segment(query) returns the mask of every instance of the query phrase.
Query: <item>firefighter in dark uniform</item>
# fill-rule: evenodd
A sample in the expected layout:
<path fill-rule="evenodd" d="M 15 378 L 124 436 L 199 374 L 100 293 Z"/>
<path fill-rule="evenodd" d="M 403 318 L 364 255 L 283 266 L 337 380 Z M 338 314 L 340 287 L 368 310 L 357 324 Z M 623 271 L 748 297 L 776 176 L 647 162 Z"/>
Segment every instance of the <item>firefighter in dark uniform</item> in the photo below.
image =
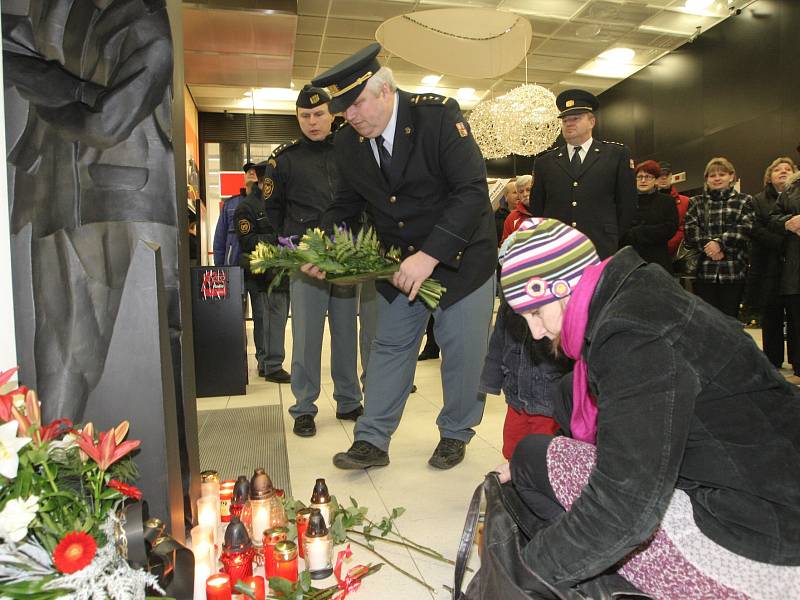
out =
<path fill-rule="evenodd" d="M 272 273 L 257 275 L 252 273 L 245 254 L 253 251 L 259 242 L 263 242 L 273 244 L 277 244 L 277 232 L 270 222 L 267 215 L 264 194 L 270 190 L 273 184 L 271 180 L 265 177 L 261 189 L 254 185 L 250 194 L 239 204 L 233 215 L 240 241 L 240 266 L 244 269 L 245 277 L 257 282 L 261 294 L 263 345 L 265 353 L 264 364 L 265 380 L 279 383 L 290 383 L 290 374 L 282 367 L 285 356 L 285 328 L 288 317 L 289 303 L 288 281 L 284 280 L 268 294 L 267 290 L 272 278 Z M 258 164 L 257 171 L 262 167 Z"/>
<path fill-rule="evenodd" d="M 595 123 L 594 111 L 600 106 L 597 98 L 586 90 L 571 89 L 559 94 L 556 101 L 562 123 L 562 134 L 566 142 L 536 156 L 534 164 L 534 184 L 531 201 L 531 211 L 534 216 L 555 218 L 580 230 L 593 242 L 601 259 L 618 251 L 620 241 L 635 215 L 637 196 L 632 159 L 629 149 L 621 143 L 593 140 L 592 133 Z"/>
<path fill-rule="evenodd" d="M 403 261 L 391 284 L 379 281 L 377 335 L 372 345 L 366 377 L 364 415 L 357 421 L 352 448 L 333 457 L 335 466 L 351 469 L 387 465 L 390 439 L 398 425 L 412 384 L 421 339 L 431 312 L 416 296 L 421 282 L 432 276 L 448 288 L 434 314 L 436 339 L 441 347 L 444 406 L 436 419 L 441 438 L 428 463 L 444 470 L 462 462 L 466 446 L 482 416 L 486 397 L 478 393 L 479 376 L 485 356 L 493 304 L 497 241 L 482 155 L 455 100 L 433 94 L 415 95 L 396 89 L 391 72 L 376 60 L 381 47 L 374 43 L 313 80 L 314 85 L 327 86 L 333 96 L 329 110 L 343 113 L 349 124 L 338 131 L 334 142 L 340 179 L 335 197 L 323 220 L 326 229 L 343 222 L 355 224 L 364 209 L 384 246 L 401 248 Z M 305 265 L 306 273 L 321 275 L 318 269 Z"/>
<path fill-rule="evenodd" d="M 296 435 L 309 438 L 317 432 L 314 419 L 317 412 L 316 401 L 320 394 L 321 355 L 326 315 L 328 319 L 331 342 L 331 374 L 334 386 L 333 397 L 337 404 L 336 418 L 355 421 L 362 413 L 361 394 L 357 365 L 357 322 L 358 286 L 337 286 L 297 273 L 291 277 L 290 294 L 293 318 L 291 323 L 293 344 L 291 389 L 296 401 L 288 410 L 295 420 L 293 430 Z M 296 103 L 296 114 L 303 136 L 277 148 L 267 162 L 263 190 L 268 219 L 282 236 L 293 237 L 298 241 L 308 228 L 319 227 L 322 215 L 332 199 L 338 178 L 331 129 L 334 117 L 328 110 L 329 95 L 326 90 L 307 85 L 299 92 Z"/>

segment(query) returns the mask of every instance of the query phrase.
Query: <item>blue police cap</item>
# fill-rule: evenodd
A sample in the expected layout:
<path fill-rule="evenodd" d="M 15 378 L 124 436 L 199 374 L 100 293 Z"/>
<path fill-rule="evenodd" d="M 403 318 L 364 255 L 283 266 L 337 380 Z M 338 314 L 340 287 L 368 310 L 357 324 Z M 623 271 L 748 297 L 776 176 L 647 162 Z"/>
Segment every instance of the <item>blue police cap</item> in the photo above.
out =
<path fill-rule="evenodd" d="M 330 113 L 338 113 L 345 111 L 356 99 L 365 87 L 368 80 L 379 70 L 381 65 L 376 58 L 381 49 L 380 43 L 373 43 L 357 52 L 312 80 L 312 85 L 320 87 L 327 87 L 332 97 L 329 106 Z"/>
<path fill-rule="evenodd" d="M 587 91 L 579 89 L 570 89 L 562 92 L 556 97 L 556 104 L 560 112 L 558 116 L 560 118 L 571 115 L 574 115 L 586 112 L 592 112 L 599 108 L 599 101 L 594 95 Z"/>

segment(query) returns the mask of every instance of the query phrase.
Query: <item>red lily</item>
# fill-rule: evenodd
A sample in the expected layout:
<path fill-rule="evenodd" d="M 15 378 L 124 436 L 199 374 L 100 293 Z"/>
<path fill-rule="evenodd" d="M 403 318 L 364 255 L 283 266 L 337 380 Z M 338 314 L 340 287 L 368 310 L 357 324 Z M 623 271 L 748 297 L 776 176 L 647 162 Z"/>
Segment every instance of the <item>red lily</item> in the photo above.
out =
<path fill-rule="evenodd" d="M 101 432 L 99 442 L 95 444 L 93 437 L 85 428 L 79 435 L 76 442 L 80 449 L 95 461 L 103 472 L 113 464 L 140 446 L 140 440 L 121 442 L 130 425 L 125 421 L 106 432 Z"/>
<path fill-rule="evenodd" d="M 58 419 L 46 426 L 42 426 L 41 419 L 40 403 L 35 391 L 30 390 L 26 392 L 24 413 L 12 405 L 11 408 L 11 415 L 19 423 L 18 432 L 19 436 L 31 437 L 35 446 L 39 447 L 44 443 L 49 441 L 55 439 L 63 433 L 62 426 L 67 427 L 72 427 L 72 422 L 67 419 Z"/>
<path fill-rule="evenodd" d="M 29 390 L 24 386 L 20 386 L 4 394 L 0 394 L 0 419 L 4 422 L 10 421 L 13 417 L 11 410 L 13 406 L 13 397 L 19 395 L 25 395 Z M 18 371 L 18 367 L 4 371 L 0 371 L 0 389 L 9 382 L 13 375 Z"/>

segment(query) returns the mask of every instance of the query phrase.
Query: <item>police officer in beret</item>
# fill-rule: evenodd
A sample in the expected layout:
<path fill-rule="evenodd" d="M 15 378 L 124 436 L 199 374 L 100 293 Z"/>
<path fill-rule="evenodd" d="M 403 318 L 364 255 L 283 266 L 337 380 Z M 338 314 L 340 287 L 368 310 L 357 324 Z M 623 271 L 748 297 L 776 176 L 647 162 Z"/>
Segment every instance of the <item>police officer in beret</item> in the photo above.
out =
<path fill-rule="evenodd" d="M 332 92 L 331 112 L 343 112 L 348 124 L 337 132 L 335 146 L 340 179 L 334 201 L 325 213 L 324 226 L 356 222 L 364 209 L 384 246 L 400 248 L 403 260 L 391 284 L 379 281 L 377 334 L 371 348 L 366 378 L 364 415 L 357 421 L 352 448 L 333 457 L 335 466 L 348 470 L 389 464 L 389 442 L 398 425 L 412 385 L 419 346 L 431 311 L 416 297 L 421 283 L 431 276 L 448 288 L 434 314 L 436 338 L 441 347 L 444 404 L 437 421 L 441 439 L 428 463 L 437 468 L 449 469 L 463 460 L 465 449 L 483 415 L 485 396 L 478 393 L 478 380 L 486 353 L 495 286 L 496 236 L 483 157 L 455 100 L 433 94 L 412 94 L 397 89 L 391 71 L 376 60 L 381 46 L 372 44 L 313 80 L 313 85 L 326 86 Z M 303 268 L 312 275 L 322 275 L 317 268 L 307 265 Z"/>
<path fill-rule="evenodd" d="M 291 373 L 291 387 L 296 403 L 288 409 L 295 420 L 293 430 L 296 435 L 308 437 L 317 433 L 314 418 L 318 411 L 315 403 L 320 393 L 321 356 L 325 319 L 327 313 L 331 340 L 331 374 L 334 386 L 333 396 L 337 403 L 336 418 L 355 421 L 362 413 L 361 392 L 357 369 L 357 344 L 358 330 L 356 320 L 358 299 L 357 286 L 338 286 L 298 273 L 291 278 L 290 293 L 293 318 L 291 323 L 293 347 Z M 331 202 L 338 178 L 331 129 L 334 118 L 328 108 L 330 97 L 325 89 L 307 85 L 299 92 L 296 103 L 296 115 L 303 136 L 279 147 L 269 157 L 262 186 L 267 215 L 281 235 L 299 240 L 307 229 L 320 226 L 322 214 Z"/>
<path fill-rule="evenodd" d="M 240 244 L 240 255 L 239 264 L 245 271 L 245 285 L 248 290 L 254 287 L 261 302 L 251 302 L 254 322 L 254 338 L 257 349 L 260 338 L 263 349 L 263 358 L 259 359 L 259 372 L 264 371 L 264 378 L 268 381 L 279 383 L 290 383 L 290 374 L 282 367 L 285 356 L 285 328 L 288 317 L 289 303 L 288 283 L 284 281 L 269 293 L 266 292 L 274 274 L 269 272 L 257 275 L 251 272 L 249 262 L 245 255 L 253 251 L 258 243 L 263 242 L 273 244 L 277 243 L 277 231 L 269 221 L 261 189 L 257 185 L 253 185 L 249 194 L 239 205 L 234 212 L 234 220 Z M 259 313 L 261 322 L 260 335 L 256 320 Z M 256 173 L 261 169 L 261 165 L 255 165 Z M 262 186 L 266 188 L 266 177 Z"/>
<path fill-rule="evenodd" d="M 557 146 L 536 156 L 534 164 L 534 184 L 531 201 L 532 215 L 555 218 L 576 228 L 589 237 L 595 246 L 600 257 L 605 258 L 615 253 L 619 248 L 620 241 L 635 215 L 637 194 L 630 150 L 620 143 L 594 140 L 591 133 L 596 123 L 594 113 L 600 105 L 594 94 L 583 90 L 571 89 L 559 94 L 556 101 L 560 114 L 562 134 L 566 144 Z"/>

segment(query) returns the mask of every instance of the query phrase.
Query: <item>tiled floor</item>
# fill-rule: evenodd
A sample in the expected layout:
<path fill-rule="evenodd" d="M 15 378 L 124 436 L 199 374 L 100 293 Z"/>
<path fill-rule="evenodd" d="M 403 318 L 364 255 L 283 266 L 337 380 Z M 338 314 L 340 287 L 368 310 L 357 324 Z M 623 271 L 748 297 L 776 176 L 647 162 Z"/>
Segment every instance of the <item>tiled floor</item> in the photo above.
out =
<path fill-rule="evenodd" d="M 360 505 L 369 507 L 369 516 L 377 522 L 390 513 L 393 507 L 403 507 L 407 510 L 397 521 L 397 527 L 404 536 L 454 559 L 464 522 L 467 506 L 475 488 L 482 480 L 484 474 L 503 461 L 501 453 L 502 427 L 506 406 L 502 397 L 488 396 L 483 420 L 467 450 L 465 461 L 449 471 L 436 470 L 426 464 L 439 438 L 435 420 L 443 401 L 439 374 L 440 360 L 419 362 L 415 378 L 419 390 L 409 398 L 401 424 L 392 441 L 389 466 L 365 471 L 340 471 L 330 462 L 333 454 L 347 449 L 352 442 L 353 422 L 336 420 L 329 367 L 329 345 L 326 340 L 323 350 L 322 392 L 318 401 L 317 434 L 314 438 L 300 438 L 291 434 L 293 421 L 284 410 L 292 489 L 296 498 L 308 502 L 316 478 L 324 477 L 332 494 L 346 504 L 352 496 Z M 450 598 L 450 593 L 444 587 L 453 584 L 453 567 L 406 551 L 403 547 L 378 543 L 380 552 L 401 568 L 427 583 L 434 591 L 429 590 L 386 565 L 379 573 L 366 579 L 361 589 L 350 596 L 355 599 L 405 600 Z M 245 396 L 198 399 L 198 409 L 205 410 L 281 403 L 286 410 L 293 402 L 289 386 L 265 382 L 256 375 L 252 343 L 249 349 L 251 382 Z M 353 546 L 354 554 L 350 565 L 381 561 L 364 549 Z M 287 358 L 284 365 L 288 371 L 291 361 L 291 332 L 287 325 Z M 332 577 L 317 584 L 322 587 L 336 583 Z M 749 331 L 760 344 L 760 330 Z M 472 567 L 477 564 L 477 556 L 472 556 Z"/>

